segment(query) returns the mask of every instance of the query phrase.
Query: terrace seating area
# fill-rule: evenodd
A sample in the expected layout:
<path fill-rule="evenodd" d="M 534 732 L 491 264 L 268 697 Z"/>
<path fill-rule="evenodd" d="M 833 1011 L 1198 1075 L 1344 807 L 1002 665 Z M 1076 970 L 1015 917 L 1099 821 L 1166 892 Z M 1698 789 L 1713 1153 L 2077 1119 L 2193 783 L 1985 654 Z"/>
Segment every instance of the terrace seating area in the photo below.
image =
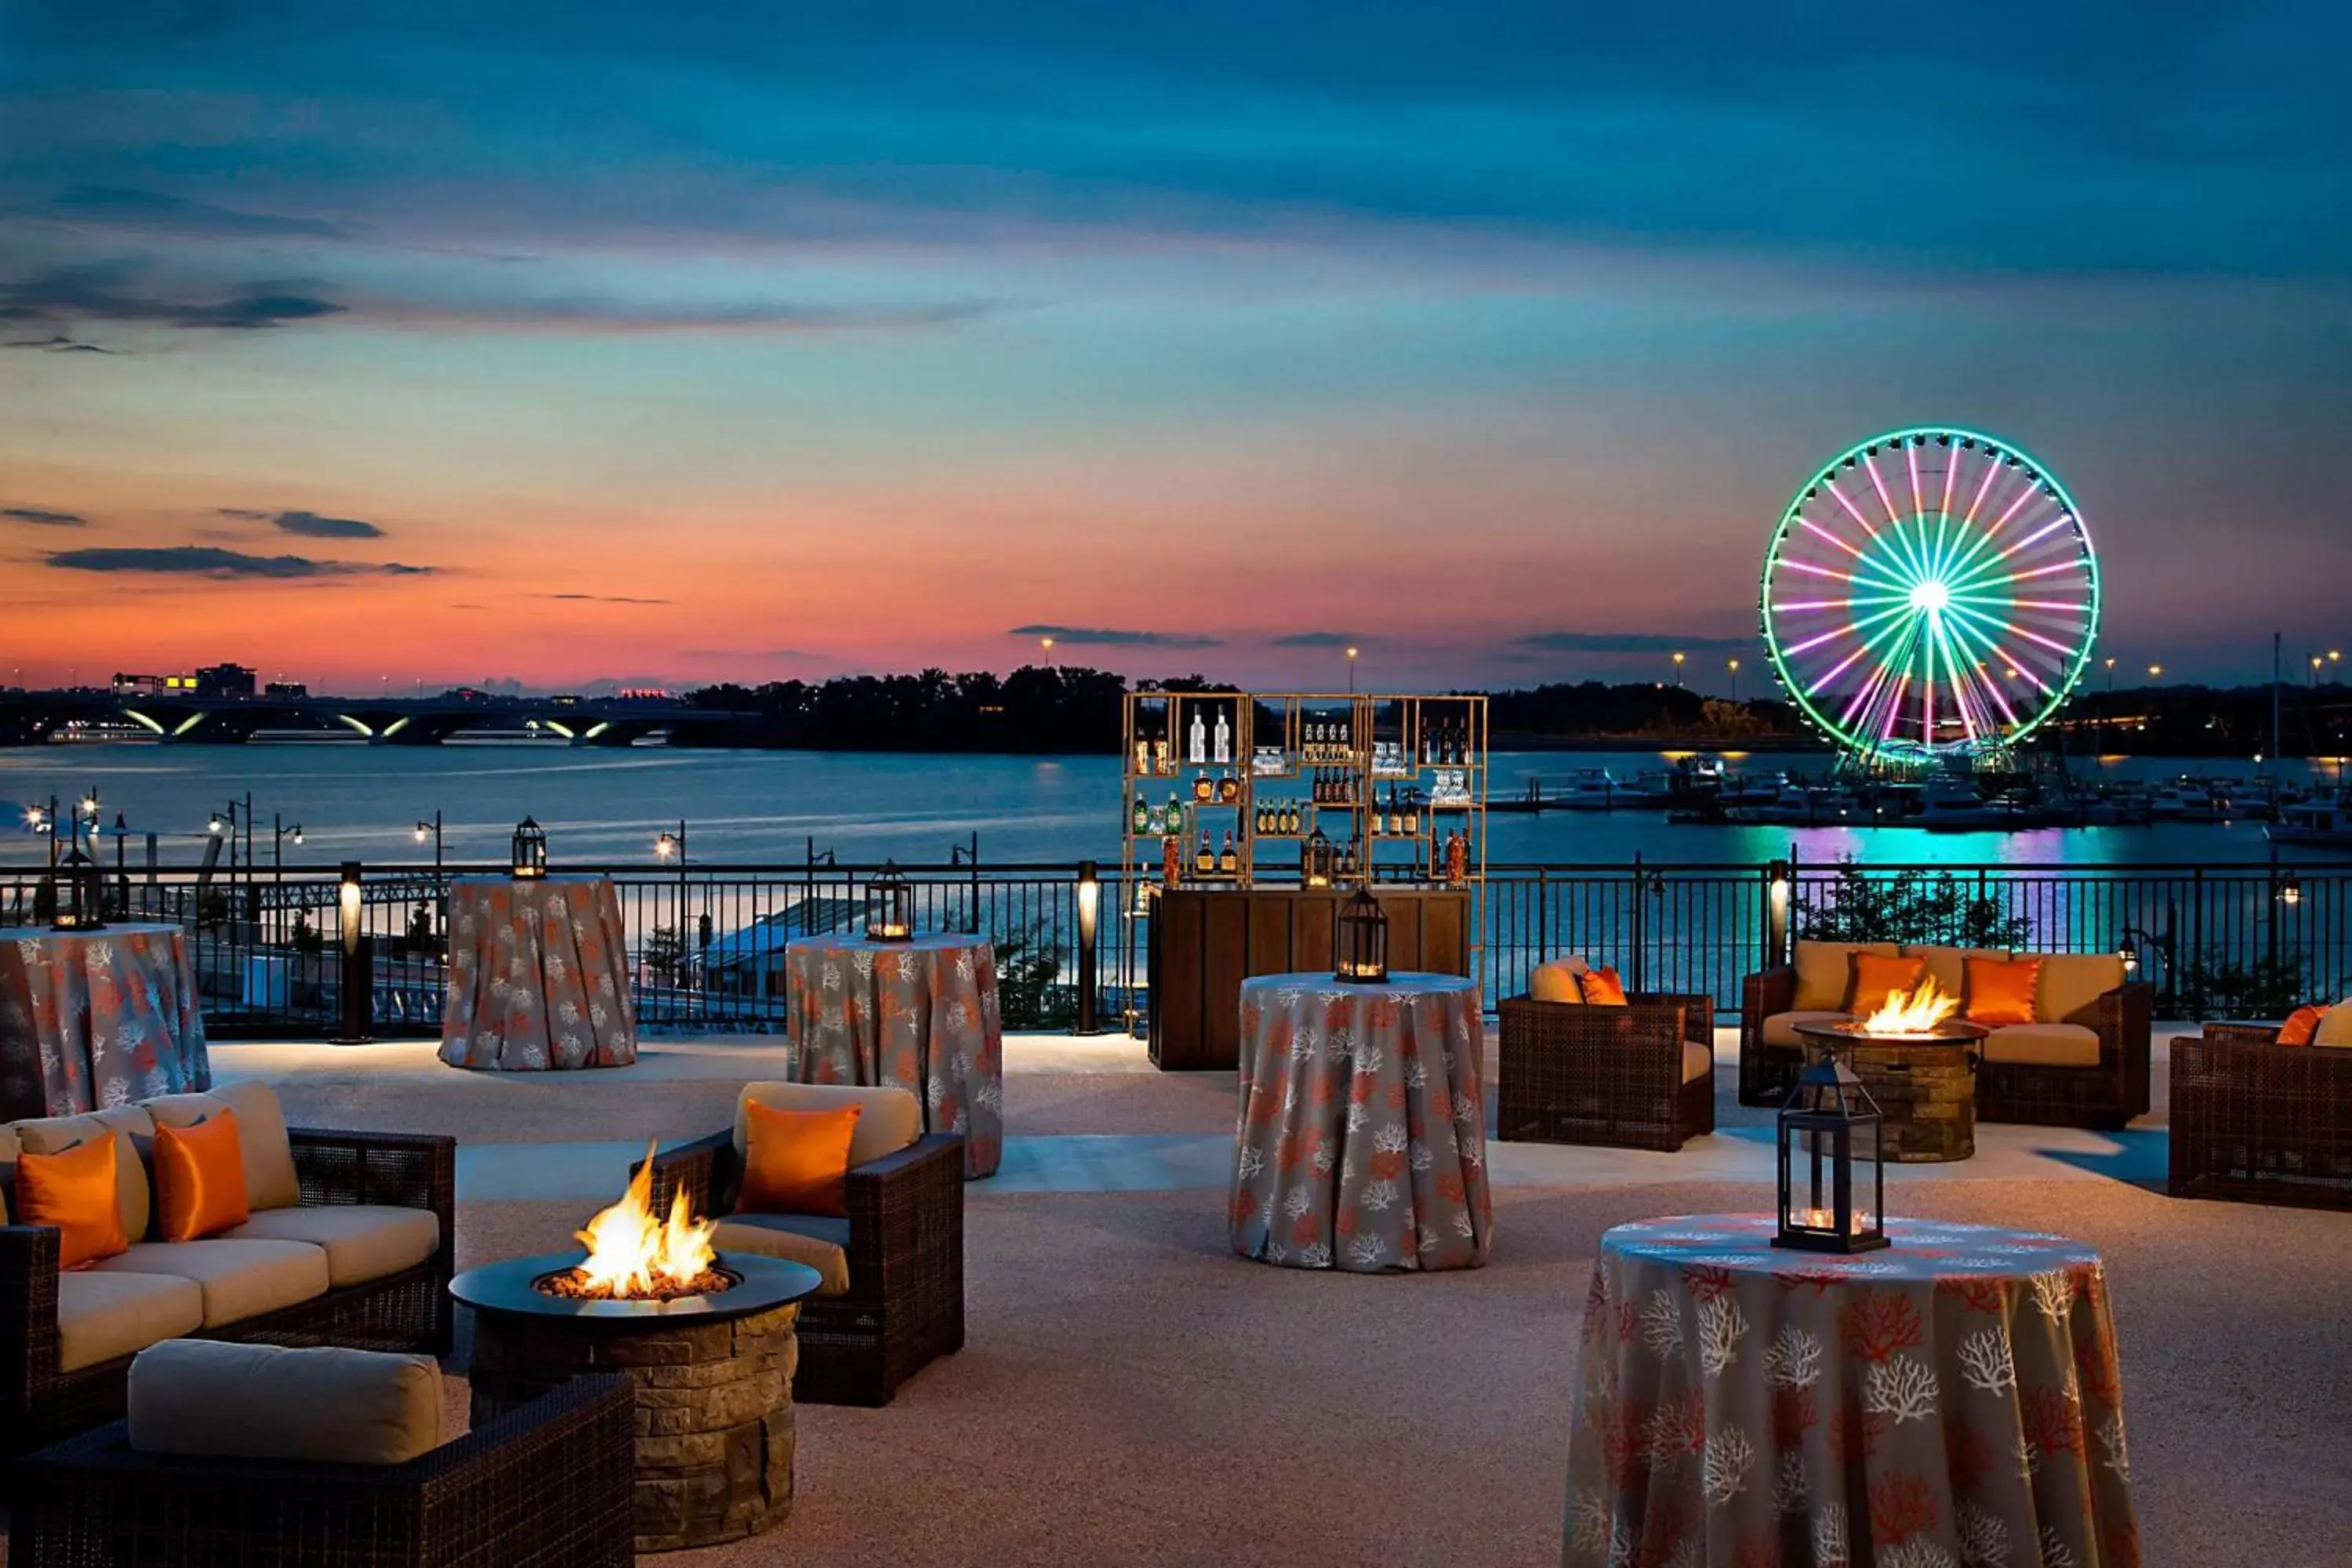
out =
<path fill-rule="evenodd" d="M 671 1563 L 1557 1563 L 1583 1301 L 1600 1234 L 1630 1219 L 1769 1206 L 1771 1114 L 1738 1101 L 1739 1031 L 1710 1027 L 1696 999 L 1639 997 L 1578 1014 L 1567 1037 L 1506 1044 L 1531 1004 L 1505 1003 L 1485 1047 L 1496 1240 L 1485 1267 L 1401 1279 L 1255 1267 L 1233 1257 L 1227 1234 L 1236 1075 L 1154 1072 L 1139 1041 L 1046 1035 L 1007 1037 L 1003 1165 L 986 1182 L 942 1184 L 928 1204 L 852 1200 L 845 1229 L 803 1226 L 786 1248 L 850 1277 L 803 1302 L 792 1515 L 777 1528 L 734 1543 L 646 1559 Z M 2099 1249 L 2112 1292 L 2145 1562 L 2228 1564 L 2292 1561 L 2313 1542 L 2352 1539 L 2352 1503 L 2336 1477 L 2329 1432 L 2347 1387 L 2332 1318 L 2307 1306 L 2352 1286 L 2352 1236 L 2336 1215 L 2278 1204 L 2202 1203 L 2165 1195 L 2189 1063 L 2206 1037 L 2175 1025 L 2142 1034 L 2150 1109 L 2120 1130 L 1984 1121 L 1969 1163 L 1894 1170 L 1889 1198 L 1902 1215 L 2063 1232 Z M 562 1248 L 656 1141 L 656 1207 L 680 1189 L 723 1217 L 740 1184 L 745 1095 L 805 1108 L 829 1097 L 790 1079 L 780 1040 L 646 1040 L 633 1067 L 592 1074 L 487 1075 L 446 1068 L 429 1044 L 215 1043 L 215 1098 L 250 1107 L 267 1084 L 289 1121 L 352 1130 L 289 1136 L 307 1205 L 388 1203 L 368 1148 L 447 1147 L 448 1243 L 429 1266 L 447 1271 Z M 1650 1119 L 1673 1131 L 1649 1148 L 1548 1141 L 1577 1121 L 1512 1136 L 1514 1049 L 1634 1063 L 1644 1111 L 1592 1111 L 1612 1126 Z M 278 1473 L 244 1460 L 168 1461 L 126 1453 L 121 1428 L 99 1425 L 44 1464 L 79 1466 L 75 1487 L 145 1486 L 177 1464 Z M 855 1167 L 878 1194 L 928 1163 L 955 1173 L 954 1139 L 908 1134 L 904 1108 L 885 1101 Z M 441 1365 L 451 1474 L 473 1473 L 541 1412 L 467 1437 L 467 1330 L 463 1323 Z M 922 1255 L 950 1212 L 961 1258 L 953 1335 L 888 1258 Z M 1315 1500 L 1267 1512 L 1264 1466 L 1231 1462 L 1241 1449 L 1269 1456 Z M 348 1150 L 341 1188 L 309 1164 L 329 1145 Z M 1398 1422 L 1396 1368 L 1410 1368 L 1412 1421 Z M 1684 1108 L 1707 1084 L 1704 1119 Z"/>

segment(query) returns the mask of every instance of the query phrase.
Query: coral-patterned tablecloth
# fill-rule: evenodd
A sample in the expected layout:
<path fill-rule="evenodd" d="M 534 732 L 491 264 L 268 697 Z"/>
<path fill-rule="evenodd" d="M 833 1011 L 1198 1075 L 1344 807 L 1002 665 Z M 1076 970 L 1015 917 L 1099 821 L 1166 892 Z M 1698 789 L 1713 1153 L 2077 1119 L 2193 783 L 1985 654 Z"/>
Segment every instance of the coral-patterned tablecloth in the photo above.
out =
<path fill-rule="evenodd" d="M 1337 983 L 1328 974 L 1294 973 L 1253 978 L 1243 982 L 1236 1158 L 1229 1217 L 1234 1249 L 1244 1257 L 1292 1267 L 1366 1271 L 1480 1268 L 1488 1256 L 1493 1219 L 1485 1163 L 1485 1114 L 1479 1078 L 1483 1035 L 1479 988 L 1467 977 L 1402 973 L 1379 984 Z"/>
<path fill-rule="evenodd" d="M 1603 1234 L 1585 1310 L 1562 1551 L 1565 1568 L 2136 1568 L 2140 1562 L 2108 1289 L 2097 1253 L 2061 1236 L 1955 1223 L 1888 1219 L 1891 1248 L 1845 1258 L 1772 1248 L 1769 1215 L 1696 1215 L 1621 1226 Z"/>
<path fill-rule="evenodd" d="M 132 923 L 84 931 L 28 931 L 0 939 L 0 1117 L 10 1119 L 66 1115 L 168 1093 L 207 1089 L 212 1084 L 199 998 L 185 932 L 177 925 Z"/>
<path fill-rule="evenodd" d="M 915 1093 L 922 1104 L 925 1132 L 960 1133 L 964 1137 L 966 1178 L 993 1175 L 1001 1161 L 1003 1096 L 1002 1038 L 993 948 L 984 937 L 926 932 L 902 942 L 879 942 L 845 934 L 802 938 L 788 943 L 789 1007 L 793 1050 L 790 1072 L 799 1082 L 900 1086 Z"/>
<path fill-rule="evenodd" d="M 625 928 L 615 888 L 608 878 L 540 878 L 475 877 L 451 880 L 448 915 L 450 964 L 440 1058 L 453 1067 L 501 1070 L 551 1070 L 625 1066 L 635 1062 L 636 1048 Z"/>

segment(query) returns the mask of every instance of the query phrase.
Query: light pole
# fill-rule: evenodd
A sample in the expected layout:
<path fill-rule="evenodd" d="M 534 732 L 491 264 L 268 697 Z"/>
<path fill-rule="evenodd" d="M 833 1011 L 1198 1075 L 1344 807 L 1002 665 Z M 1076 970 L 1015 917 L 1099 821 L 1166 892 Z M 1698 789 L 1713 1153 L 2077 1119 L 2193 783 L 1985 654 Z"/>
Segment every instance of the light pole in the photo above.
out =
<path fill-rule="evenodd" d="M 443 865 L 443 815 L 437 807 L 429 821 L 421 819 L 415 824 L 414 839 L 418 844 L 424 843 L 429 836 L 434 846 L 434 865 L 437 882 Z"/>
<path fill-rule="evenodd" d="M 688 917 L 687 861 L 687 823 L 681 818 L 674 830 L 664 830 L 657 837 L 655 847 L 657 858 L 667 861 L 674 859 L 677 868 L 676 943 L 676 958 L 672 979 L 673 985 L 683 988 L 685 981 Z"/>
<path fill-rule="evenodd" d="M 1055 667 L 1053 653 L 1055 639 L 1049 636 L 1040 638 L 1040 646 L 1049 668 Z"/>
<path fill-rule="evenodd" d="M 1731 700 L 1734 704 L 1738 703 L 1738 677 L 1741 665 L 1740 659 L 1735 657 L 1727 660 L 1731 684 Z"/>
<path fill-rule="evenodd" d="M 1348 690 L 1352 695 L 1356 690 L 1356 663 L 1360 651 L 1357 646 L 1349 646 L 1345 650 L 1347 663 L 1349 684 Z"/>
<path fill-rule="evenodd" d="M 2115 657 L 2108 657 L 2104 660 L 2107 694 L 2112 695 L 2114 689 L 2114 674 L 2117 660 Z"/>
<path fill-rule="evenodd" d="M 1675 669 L 1675 684 L 1679 688 L 1684 684 L 1683 670 L 1686 657 L 1683 651 L 1675 651 L 1671 654 L 1671 659 Z"/>
<path fill-rule="evenodd" d="M 282 876 L 282 849 L 284 842 L 290 837 L 299 848 L 304 843 L 304 829 L 299 823 L 286 826 L 278 815 L 273 813 L 273 874 Z"/>

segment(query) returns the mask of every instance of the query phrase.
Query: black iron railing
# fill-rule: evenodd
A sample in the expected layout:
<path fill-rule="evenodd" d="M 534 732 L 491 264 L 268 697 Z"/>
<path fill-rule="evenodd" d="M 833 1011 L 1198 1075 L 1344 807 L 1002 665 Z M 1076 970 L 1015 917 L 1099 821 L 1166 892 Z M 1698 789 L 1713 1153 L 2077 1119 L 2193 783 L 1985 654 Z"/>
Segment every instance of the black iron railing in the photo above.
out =
<path fill-rule="evenodd" d="M 2341 995 L 2352 978 L 2352 866 L 2339 864 L 2196 866 L 1654 864 L 1494 865 L 1479 889 L 1478 974 L 1489 1001 L 1521 990 L 1534 963 L 1570 952 L 1617 968 L 1633 989 L 1708 993 L 1724 1012 L 1736 1007 L 1742 977 L 1785 958 L 1797 937 L 1860 935 L 2064 951 L 2126 951 L 2170 1016 L 2273 1016 L 2297 1001 Z M 209 1026 L 220 1036 L 432 1035 L 439 1026 L 445 984 L 446 884 L 453 876 L 504 874 L 499 867 L 109 868 L 105 880 L 109 919 L 173 922 L 187 931 Z M 620 900 L 639 1024 L 656 1031 L 782 1032 L 785 1022 L 784 947 L 797 937 L 859 928 L 871 867 L 817 864 L 563 867 L 564 873 L 609 875 Z M 1117 1024 L 1149 1005 L 1120 928 L 1145 916 L 1118 871 L 1074 864 L 985 866 L 961 861 L 906 868 L 919 928 L 983 932 L 996 944 L 1007 1026 L 1032 1029 Z M 38 865 L 0 870 L 0 927 L 47 924 L 56 894 L 48 870 Z"/>

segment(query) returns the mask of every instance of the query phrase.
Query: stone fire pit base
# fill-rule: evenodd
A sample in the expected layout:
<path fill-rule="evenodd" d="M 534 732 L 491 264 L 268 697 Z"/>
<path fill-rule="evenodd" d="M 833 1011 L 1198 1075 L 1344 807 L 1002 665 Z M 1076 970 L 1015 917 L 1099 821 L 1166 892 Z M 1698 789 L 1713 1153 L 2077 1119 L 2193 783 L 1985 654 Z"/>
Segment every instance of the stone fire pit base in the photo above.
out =
<path fill-rule="evenodd" d="M 477 1311 L 471 1365 L 472 1416 L 477 1426 L 575 1375 L 593 1372 L 625 1373 L 635 1386 L 635 1549 L 643 1553 L 731 1542 L 786 1520 L 793 1503 L 794 1431 L 791 1388 L 797 1360 L 796 1302 L 731 1319 L 690 1321 L 674 1326 L 658 1318 L 568 1320 Z"/>

